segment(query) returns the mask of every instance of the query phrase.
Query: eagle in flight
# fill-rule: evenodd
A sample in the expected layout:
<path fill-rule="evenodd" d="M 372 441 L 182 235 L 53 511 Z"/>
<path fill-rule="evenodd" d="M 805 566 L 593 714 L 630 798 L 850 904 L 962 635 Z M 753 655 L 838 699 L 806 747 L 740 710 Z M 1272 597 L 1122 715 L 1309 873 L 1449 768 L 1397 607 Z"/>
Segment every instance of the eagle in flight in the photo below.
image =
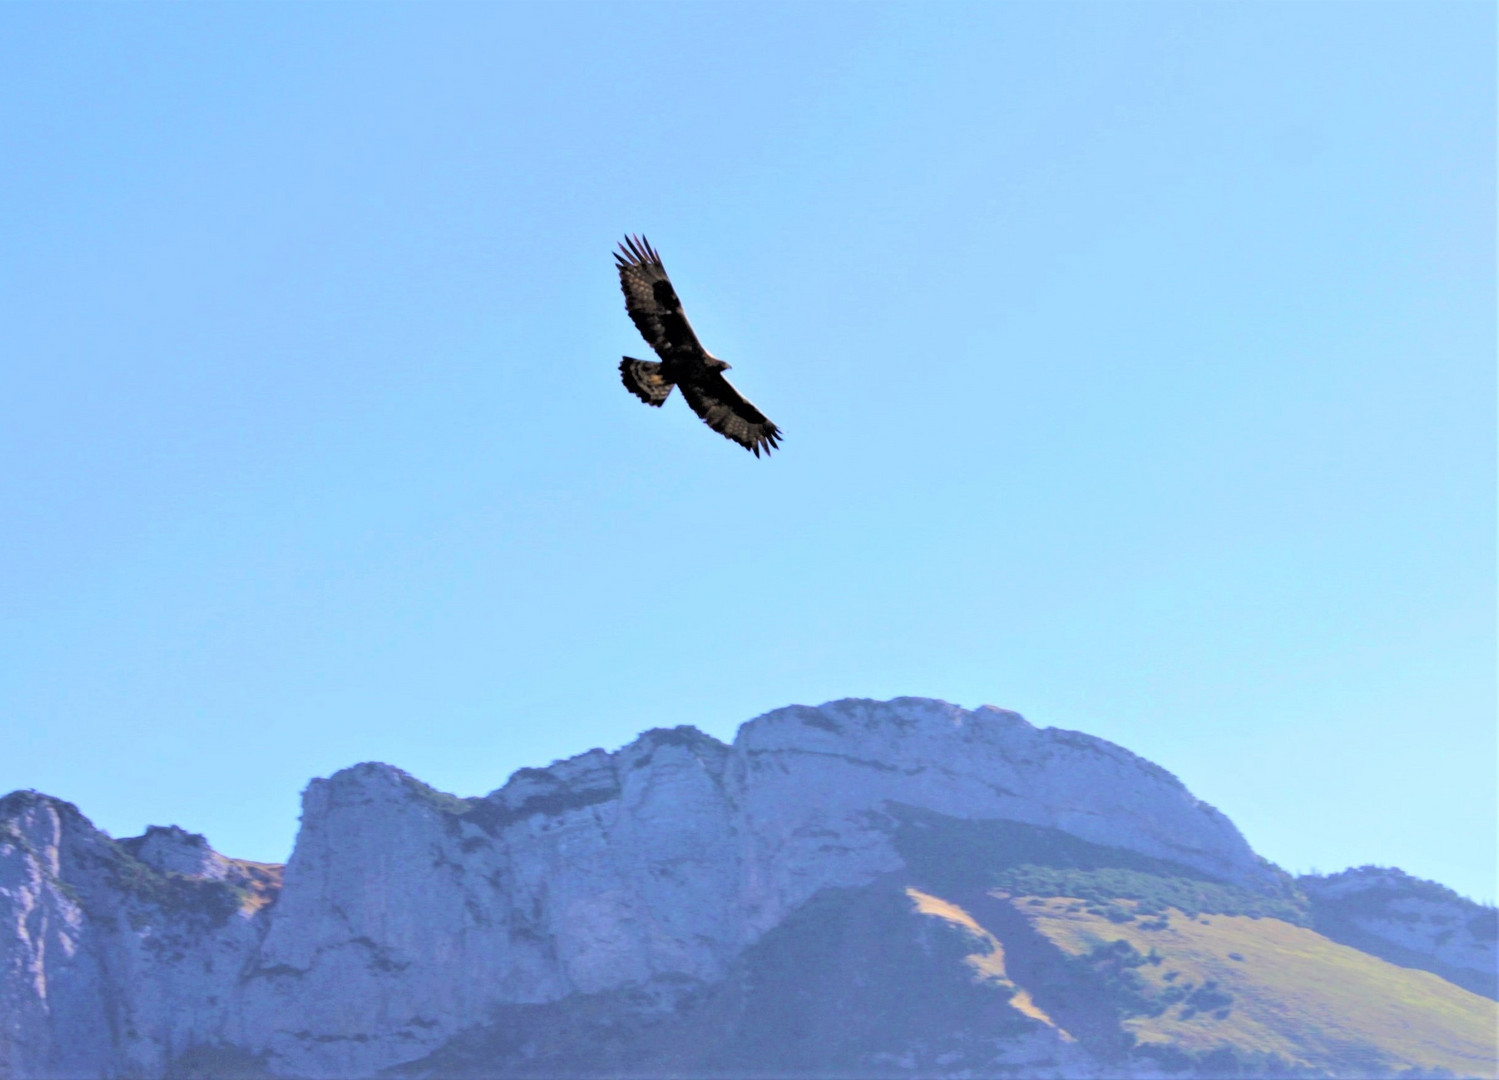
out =
<path fill-rule="evenodd" d="M 627 236 L 615 256 L 628 312 L 639 332 L 661 360 L 654 362 L 624 357 L 619 367 L 625 387 L 647 404 L 660 408 L 677 385 L 690 407 L 709 427 L 760 456 L 779 445 L 781 430 L 735 389 L 721 374 L 731 366 L 708 352 L 696 337 L 659 257 L 643 237 Z"/>

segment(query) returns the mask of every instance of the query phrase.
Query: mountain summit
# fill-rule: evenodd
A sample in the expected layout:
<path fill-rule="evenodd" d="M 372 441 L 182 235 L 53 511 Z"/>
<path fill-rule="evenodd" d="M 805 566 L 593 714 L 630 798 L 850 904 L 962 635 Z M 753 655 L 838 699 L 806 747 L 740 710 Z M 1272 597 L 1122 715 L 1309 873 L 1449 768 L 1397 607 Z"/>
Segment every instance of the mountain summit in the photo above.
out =
<path fill-rule="evenodd" d="M 1395 871 L 1364 870 L 1298 882 L 1255 855 L 1231 822 L 1162 769 L 1109 742 L 1072 731 L 1035 728 L 1014 712 L 904 698 L 783 708 L 744 724 L 730 746 L 689 727 L 648 731 L 614 754 L 599 750 L 517 774 L 484 798 L 446 796 L 388 764 L 361 764 L 308 784 L 296 849 L 285 868 L 227 858 L 175 826 L 116 842 L 63 801 L 25 791 L 0 799 L 0 1078 L 100 1076 L 871 1076 L 1436 1075 L 1494 1073 L 1494 912 Z"/>

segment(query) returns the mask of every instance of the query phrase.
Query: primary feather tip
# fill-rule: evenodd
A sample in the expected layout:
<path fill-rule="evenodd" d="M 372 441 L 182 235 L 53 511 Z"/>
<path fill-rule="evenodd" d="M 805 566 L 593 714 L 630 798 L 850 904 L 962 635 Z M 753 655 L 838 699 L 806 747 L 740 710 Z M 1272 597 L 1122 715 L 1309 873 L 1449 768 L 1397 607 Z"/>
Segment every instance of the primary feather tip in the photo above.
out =
<path fill-rule="evenodd" d="M 644 264 L 651 263 L 660 264 L 659 254 L 653 249 L 646 238 L 642 235 L 626 234 L 625 239 L 619 245 L 619 251 L 614 254 L 616 259 L 623 264 L 633 263 Z"/>

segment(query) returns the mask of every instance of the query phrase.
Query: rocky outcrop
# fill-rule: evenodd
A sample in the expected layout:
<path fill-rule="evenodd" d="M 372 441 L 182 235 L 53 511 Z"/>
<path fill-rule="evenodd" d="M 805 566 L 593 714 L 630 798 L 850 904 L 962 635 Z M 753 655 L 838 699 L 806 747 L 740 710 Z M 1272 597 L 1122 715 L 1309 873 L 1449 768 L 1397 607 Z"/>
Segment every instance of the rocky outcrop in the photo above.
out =
<path fill-rule="evenodd" d="M 1499 997 L 1499 913 L 1495 908 L 1478 905 L 1437 884 L 1412 877 L 1397 869 L 1366 866 L 1327 876 L 1307 875 L 1296 881 L 1311 902 L 1314 927 L 1326 936 L 1401 965 L 1430 971 L 1458 985 L 1491 998 Z"/>
<path fill-rule="evenodd" d="M 1110 743 L 1074 732 L 1035 728 L 1015 713 L 989 707 L 970 711 L 923 698 L 781 709 L 744 724 L 731 747 L 690 728 L 650 731 L 615 753 L 594 750 L 543 769 L 524 769 L 491 795 L 467 800 L 439 793 L 388 764 L 361 764 L 308 785 L 296 848 L 284 871 L 225 858 L 183 830 L 153 828 L 143 837 L 117 842 L 97 831 L 70 805 L 30 792 L 0 802 L 0 1077 L 160 1075 L 194 1061 L 230 1060 L 286 1076 L 357 1076 L 422 1059 L 501 1011 L 662 984 L 709 985 L 722 980 L 745 951 L 823 890 L 861 887 L 904 866 L 893 836 L 902 807 L 964 819 L 1013 820 L 1169 862 L 1248 890 L 1281 884 L 1224 816 L 1196 799 L 1169 773 Z"/>
<path fill-rule="evenodd" d="M 93 827 L 70 803 L 23 791 L 0 800 L 0 1052 L 0 1077 L 158 1075 L 175 1054 L 215 1038 L 230 1023 L 235 977 L 244 960 L 255 949 L 267 923 L 262 913 L 276 886 L 277 868 L 241 863 L 210 852 L 203 838 L 177 830 L 156 830 L 135 841 L 117 843 Z M 132 855 L 133 847 L 157 865 Z"/>

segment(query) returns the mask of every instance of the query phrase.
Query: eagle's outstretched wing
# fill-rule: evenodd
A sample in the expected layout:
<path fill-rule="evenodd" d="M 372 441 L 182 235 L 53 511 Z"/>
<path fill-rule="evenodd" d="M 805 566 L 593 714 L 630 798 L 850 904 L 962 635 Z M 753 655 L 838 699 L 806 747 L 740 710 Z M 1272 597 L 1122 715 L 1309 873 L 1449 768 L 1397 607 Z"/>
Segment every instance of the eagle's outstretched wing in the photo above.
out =
<path fill-rule="evenodd" d="M 625 357 L 619 367 L 625 387 L 650 406 L 664 403 L 673 385 L 679 386 L 691 409 L 713 429 L 755 453 L 756 457 L 777 447 L 782 432 L 720 374 L 727 365 L 708 354 L 695 335 L 659 257 L 644 237 L 627 236 L 615 255 L 628 313 L 645 340 L 660 357 L 662 364 Z"/>
<path fill-rule="evenodd" d="M 615 254 L 628 313 L 645 340 L 663 360 L 684 353 L 701 355 L 704 351 L 684 313 L 680 302 L 657 254 L 643 237 L 629 236 Z"/>
<path fill-rule="evenodd" d="M 713 429 L 750 450 L 759 458 L 762 450 L 768 455 L 777 446 L 781 436 L 780 429 L 732 386 L 721 374 L 714 372 L 703 378 L 679 383 L 682 394 L 694 412 Z"/>

